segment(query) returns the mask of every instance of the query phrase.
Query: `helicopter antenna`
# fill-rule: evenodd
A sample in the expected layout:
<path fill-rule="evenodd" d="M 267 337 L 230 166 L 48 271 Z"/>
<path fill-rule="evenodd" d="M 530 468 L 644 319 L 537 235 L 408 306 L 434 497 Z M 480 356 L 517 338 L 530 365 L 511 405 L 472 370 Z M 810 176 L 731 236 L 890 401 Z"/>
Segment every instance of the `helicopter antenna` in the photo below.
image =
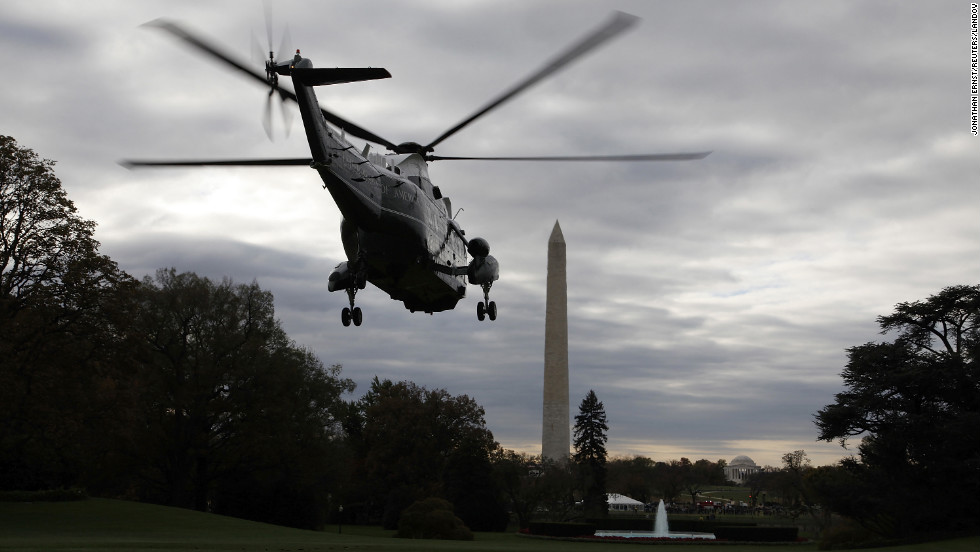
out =
<path fill-rule="evenodd" d="M 455 215 L 453 215 L 452 220 L 455 220 L 459 213 L 463 211 L 464 210 L 461 206 L 457 211 Z"/>

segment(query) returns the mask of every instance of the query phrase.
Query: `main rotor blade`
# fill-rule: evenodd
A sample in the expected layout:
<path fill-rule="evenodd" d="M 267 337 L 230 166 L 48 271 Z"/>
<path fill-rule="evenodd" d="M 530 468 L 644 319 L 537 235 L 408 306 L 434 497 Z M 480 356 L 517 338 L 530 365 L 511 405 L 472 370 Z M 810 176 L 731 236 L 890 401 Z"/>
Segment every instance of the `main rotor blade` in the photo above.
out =
<path fill-rule="evenodd" d="M 702 159 L 708 156 L 711 152 L 694 152 L 692 153 L 653 154 L 618 155 L 600 156 L 531 156 L 497 157 L 449 156 L 438 156 L 432 155 L 426 156 L 426 160 L 431 161 L 454 160 L 514 161 L 621 161 L 625 162 L 642 161 L 681 161 Z"/>
<path fill-rule="evenodd" d="M 215 46 L 189 32 L 174 22 L 164 19 L 157 19 L 143 25 L 158 28 L 170 33 L 185 42 L 222 62 L 226 63 L 264 86 L 269 86 L 265 73 L 254 69 L 238 61 Z M 395 144 L 321 107 L 321 111 L 327 121 L 343 130 L 349 135 L 381 145 L 393 150 L 397 148 Z M 288 98 L 295 102 L 296 98 L 294 93 L 279 86 L 277 90 L 284 100 Z M 384 78 L 375 75 L 373 78 Z"/>
<path fill-rule="evenodd" d="M 388 149 L 393 151 L 398 147 L 394 143 L 386 139 L 331 112 L 321 106 L 321 112 L 326 120 L 335 126 L 343 130 L 350 135 L 376 144 L 385 146 Z M 295 102 L 295 96 L 291 97 Z"/>
<path fill-rule="evenodd" d="M 257 81 L 264 86 L 268 86 L 267 79 L 265 73 L 251 68 L 235 59 L 202 39 L 195 36 L 172 21 L 164 19 L 157 19 L 144 24 L 144 26 L 159 28 L 173 35 L 196 48 L 229 65 Z"/>
<path fill-rule="evenodd" d="M 437 145 L 488 112 L 509 100 L 526 89 L 557 71 L 635 24 L 640 19 L 632 15 L 617 11 L 611 20 L 570 47 L 543 67 L 482 108 L 447 131 L 426 146 L 426 151 L 431 151 Z"/>
<path fill-rule="evenodd" d="M 271 159 L 208 160 L 128 160 L 120 161 L 119 164 L 128 169 L 171 167 L 195 167 L 218 166 L 308 166 L 313 162 L 312 158 L 276 158 Z"/>

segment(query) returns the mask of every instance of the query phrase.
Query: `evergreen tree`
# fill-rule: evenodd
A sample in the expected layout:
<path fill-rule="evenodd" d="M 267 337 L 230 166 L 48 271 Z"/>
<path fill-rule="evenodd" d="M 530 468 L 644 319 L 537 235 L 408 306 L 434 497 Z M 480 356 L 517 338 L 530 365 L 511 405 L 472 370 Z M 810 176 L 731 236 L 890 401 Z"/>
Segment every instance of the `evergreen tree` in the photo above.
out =
<path fill-rule="evenodd" d="M 605 446 L 608 428 L 603 404 L 591 389 L 580 405 L 574 428 L 574 462 L 578 467 L 580 484 L 583 495 L 583 509 L 586 517 L 605 517 L 608 513 L 608 504 L 606 496 L 606 468 L 607 452 Z"/>

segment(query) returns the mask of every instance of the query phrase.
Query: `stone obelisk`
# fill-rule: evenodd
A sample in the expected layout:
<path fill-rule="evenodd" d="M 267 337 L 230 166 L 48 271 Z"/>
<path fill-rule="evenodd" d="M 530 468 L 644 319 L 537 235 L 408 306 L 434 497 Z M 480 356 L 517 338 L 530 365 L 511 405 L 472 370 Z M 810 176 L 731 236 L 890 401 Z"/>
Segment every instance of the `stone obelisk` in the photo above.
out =
<path fill-rule="evenodd" d="M 545 459 L 564 460 L 569 457 L 570 443 L 568 353 L 567 300 L 566 261 L 566 244 L 557 220 L 548 242 L 544 369 L 543 406 L 542 454 Z"/>

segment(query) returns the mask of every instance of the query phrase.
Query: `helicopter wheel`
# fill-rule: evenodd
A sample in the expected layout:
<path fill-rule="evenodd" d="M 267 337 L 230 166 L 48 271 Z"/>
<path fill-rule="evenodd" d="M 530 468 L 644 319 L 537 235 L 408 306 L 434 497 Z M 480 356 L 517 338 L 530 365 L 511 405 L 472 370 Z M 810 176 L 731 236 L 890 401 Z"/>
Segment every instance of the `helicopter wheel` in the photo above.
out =
<path fill-rule="evenodd" d="M 346 327 L 350 326 L 352 319 L 352 312 L 350 308 L 344 307 L 342 311 L 342 324 Z"/>
<path fill-rule="evenodd" d="M 477 316 L 479 321 L 484 321 L 487 317 L 492 321 L 496 320 L 497 316 L 497 308 L 496 303 L 492 301 L 485 303 L 482 301 L 477 304 Z"/>
<path fill-rule="evenodd" d="M 351 313 L 351 317 L 353 322 L 355 326 L 360 326 L 363 318 L 362 311 L 360 307 L 354 307 Z"/>

